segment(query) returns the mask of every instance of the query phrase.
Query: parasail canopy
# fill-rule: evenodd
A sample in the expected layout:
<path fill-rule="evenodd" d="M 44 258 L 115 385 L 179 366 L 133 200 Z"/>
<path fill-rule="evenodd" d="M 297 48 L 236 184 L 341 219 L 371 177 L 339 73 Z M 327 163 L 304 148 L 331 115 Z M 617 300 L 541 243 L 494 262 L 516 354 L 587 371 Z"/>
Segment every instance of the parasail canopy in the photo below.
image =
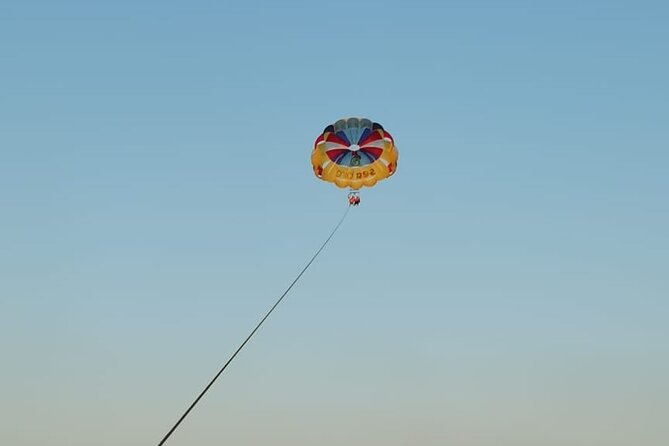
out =
<path fill-rule="evenodd" d="M 315 175 L 322 180 L 333 183 L 341 188 L 347 187 L 356 190 L 364 186 L 371 187 L 380 181 L 394 174 L 397 168 L 398 152 L 391 135 L 379 124 L 368 119 L 353 117 L 339 120 L 325 128 L 322 134 L 316 139 L 311 157 L 312 165 Z"/>

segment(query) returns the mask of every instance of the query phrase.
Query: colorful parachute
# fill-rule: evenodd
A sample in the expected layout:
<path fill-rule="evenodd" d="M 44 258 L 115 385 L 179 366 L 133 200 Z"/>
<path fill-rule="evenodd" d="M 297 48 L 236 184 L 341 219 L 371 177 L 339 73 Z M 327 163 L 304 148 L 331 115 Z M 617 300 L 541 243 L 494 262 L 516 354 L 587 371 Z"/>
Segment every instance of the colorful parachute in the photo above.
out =
<path fill-rule="evenodd" d="M 398 153 L 391 135 L 379 124 L 368 119 L 358 118 L 348 118 L 339 120 L 333 124 L 326 127 L 322 134 L 316 139 L 311 157 L 312 165 L 315 175 L 322 180 L 333 183 L 341 188 L 347 187 L 356 190 L 364 186 L 371 187 L 380 181 L 394 174 L 397 167 Z"/>

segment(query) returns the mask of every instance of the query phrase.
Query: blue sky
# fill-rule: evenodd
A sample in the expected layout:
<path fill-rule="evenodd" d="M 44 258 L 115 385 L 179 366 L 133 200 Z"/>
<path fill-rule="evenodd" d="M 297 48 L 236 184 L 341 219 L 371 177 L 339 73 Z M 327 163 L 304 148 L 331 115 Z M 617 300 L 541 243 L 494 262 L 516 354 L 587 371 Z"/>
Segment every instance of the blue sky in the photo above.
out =
<path fill-rule="evenodd" d="M 353 210 L 330 246 L 173 437 L 168 444 L 385 445 L 666 445 L 669 435 L 663 415 L 669 411 L 668 205 L 669 175 L 667 6 L 660 2 L 282 2 L 60 2 L 3 3 L 0 17 L 0 444 L 136 445 L 156 443 L 303 266 L 346 208 L 346 193 L 313 177 L 308 159 L 313 141 L 325 125 L 345 116 L 364 116 L 380 122 L 393 134 L 400 151 L 398 174 L 362 194 L 362 206 Z"/>

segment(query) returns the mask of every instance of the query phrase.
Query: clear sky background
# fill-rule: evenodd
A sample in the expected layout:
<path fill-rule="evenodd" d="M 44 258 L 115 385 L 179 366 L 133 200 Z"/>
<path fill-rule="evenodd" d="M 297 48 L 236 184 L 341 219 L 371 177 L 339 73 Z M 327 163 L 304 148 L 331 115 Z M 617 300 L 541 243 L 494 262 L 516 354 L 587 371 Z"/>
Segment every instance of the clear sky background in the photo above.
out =
<path fill-rule="evenodd" d="M 669 200 L 669 61 L 667 2 L 571 1 L 563 2 L 225 1 L 3 2 L 0 12 L 0 445 L 155 445 L 307 261 L 346 208 L 346 192 L 313 178 L 309 158 L 313 141 L 326 124 L 350 115 L 379 120 L 394 136 L 401 153 L 397 175 L 367 191 L 322 256 L 171 439 L 169 445 L 260 445 L 657 446 L 669 445 Z"/>

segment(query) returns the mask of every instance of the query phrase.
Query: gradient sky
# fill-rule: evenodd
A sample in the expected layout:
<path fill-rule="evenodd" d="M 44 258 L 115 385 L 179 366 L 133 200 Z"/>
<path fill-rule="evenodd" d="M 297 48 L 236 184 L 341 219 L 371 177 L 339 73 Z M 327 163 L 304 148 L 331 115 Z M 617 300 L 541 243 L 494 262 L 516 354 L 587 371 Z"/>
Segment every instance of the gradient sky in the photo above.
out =
<path fill-rule="evenodd" d="M 306 262 L 346 208 L 345 192 L 314 178 L 308 160 L 314 139 L 326 124 L 345 116 L 365 116 L 382 123 L 393 135 L 401 152 L 397 176 L 367 191 L 322 256 L 167 444 L 173 445 L 558 446 L 663 446 L 669 443 L 669 200 L 669 58 L 667 2 L 571 1 L 565 2 L 223 1 L 4 2 L 0 10 L 0 445 L 155 445 Z"/>

